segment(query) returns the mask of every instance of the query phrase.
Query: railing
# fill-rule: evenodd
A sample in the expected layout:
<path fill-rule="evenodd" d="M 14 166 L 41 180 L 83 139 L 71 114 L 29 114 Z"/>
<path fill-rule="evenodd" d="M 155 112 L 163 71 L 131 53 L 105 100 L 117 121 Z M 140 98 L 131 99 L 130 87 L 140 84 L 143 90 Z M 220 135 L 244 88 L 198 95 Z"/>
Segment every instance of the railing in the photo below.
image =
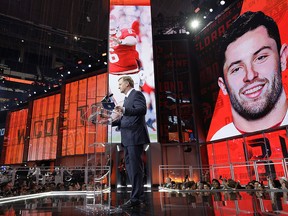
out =
<path fill-rule="evenodd" d="M 202 167 L 193 166 L 185 165 L 159 165 L 159 185 L 163 186 L 167 177 L 168 177 L 173 181 L 182 183 L 189 178 L 190 182 L 192 180 L 196 182 L 201 181 L 210 181 L 214 179 L 230 178 L 236 181 L 240 181 L 245 184 L 252 180 L 261 181 L 266 182 L 268 176 L 274 178 L 278 178 L 283 177 L 288 178 L 288 173 L 287 169 L 288 163 L 288 158 L 281 159 L 273 159 L 273 162 L 269 160 L 262 160 L 252 161 L 213 165 Z"/>

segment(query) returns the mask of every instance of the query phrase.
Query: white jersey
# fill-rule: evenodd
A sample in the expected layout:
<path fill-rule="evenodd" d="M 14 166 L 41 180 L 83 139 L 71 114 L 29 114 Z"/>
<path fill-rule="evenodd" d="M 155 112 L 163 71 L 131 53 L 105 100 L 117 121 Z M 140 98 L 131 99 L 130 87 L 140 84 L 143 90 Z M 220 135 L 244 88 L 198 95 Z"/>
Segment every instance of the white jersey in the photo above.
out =
<path fill-rule="evenodd" d="M 233 122 L 230 123 L 224 126 L 215 133 L 212 137 L 210 141 L 212 141 L 229 137 L 240 135 L 242 134 L 235 126 Z M 288 125 L 288 109 L 284 118 L 280 125 L 281 126 Z"/>

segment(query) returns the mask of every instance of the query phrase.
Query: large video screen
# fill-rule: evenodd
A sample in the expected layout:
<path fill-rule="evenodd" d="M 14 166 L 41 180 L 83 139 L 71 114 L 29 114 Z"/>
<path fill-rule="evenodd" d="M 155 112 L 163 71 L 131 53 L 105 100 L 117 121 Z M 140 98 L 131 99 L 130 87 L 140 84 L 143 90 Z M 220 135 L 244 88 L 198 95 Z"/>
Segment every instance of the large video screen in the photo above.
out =
<path fill-rule="evenodd" d="M 65 96 L 64 109 L 61 115 L 63 121 L 63 125 L 61 125 L 60 130 L 62 134 L 62 156 L 74 155 L 87 153 L 91 149 L 100 152 L 106 151 L 103 146 L 95 145 L 97 149 L 87 148 L 90 146 L 97 143 L 107 143 L 107 125 L 98 124 L 97 122 L 93 122 L 89 120 L 97 111 L 97 107 L 101 107 L 101 101 L 107 94 L 107 73 L 98 75 L 90 77 L 66 84 L 65 89 Z"/>
<path fill-rule="evenodd" d="M 28 109 L 21 109 L 21 110 L 10 112 L 8 115 L 8 123 L 9 127 L 7 129 L 6 134 L 6 138 L 4 141 L 4 146 L 3 146 L 5 157 L 5 164 L 21 164 L 23 160 L 24 144 L 27 137 L 26 136 L 27 119 L 28 115 Z"/>
<path fill-rule="evenodd" d="M 29 143 L 28 156 L 28 161 L 56 159 L 56 154 L 58 134 L 59 115 L 60 105 L 60 94 L 55 94 L 55 95 L 44 97 L 33 101 L 33 106 L 31 122 L 31 126 Z"/>
<path fill-rule="evenodd" d="M 207 137 L 207 141 L 213 141 L 252 132 L 260 131 L 281 126 L 287 125 L 288 121 L 287 109 L 288 109 L 287 97 L 288 83 L 287 76 L 288 38 L 288 30 L 287 25 L 288 15 L 287 11 L 288 7 L 288 3 L 286 0 L 278 1 L 274 0 L 257 2 L 249 0 L 239 1 L 237 7 L 242 9 L 239 17 L 234 18 L 228 22 L 228 29 L 217 42 L 216 47 L 219 52 L 217 66 L 220 75 L 214 84 L 219 90 L 213 115 Z"/>
<path fill-rule="evenodd" d="M 109 62 L 108 66 L 109 72 L 109 90 L 110 94 L 113 94 L 113 99 L 116 105 L 123 105 L 125 95 L 121 93 L 118 87 L 118 81 L 121 76 L 127 75 L 131 76 L 134 81 L 134 88 L 142 92 L 146 99 L 147 107 L 146 122 L 151 142 L 157 142 L 156 110 L 155 99 L 155 88 L 154 73 L 153 58 L 152 37 L 151 14 L 150 0 L 139 0 L 133 1 L 125 0 L 119 1 L 115 0 L 111 0 L 110 3 L 109 39 Z M 121 137 L 119 132 L 112 130 L 112 142 L 120 142 Z"/>

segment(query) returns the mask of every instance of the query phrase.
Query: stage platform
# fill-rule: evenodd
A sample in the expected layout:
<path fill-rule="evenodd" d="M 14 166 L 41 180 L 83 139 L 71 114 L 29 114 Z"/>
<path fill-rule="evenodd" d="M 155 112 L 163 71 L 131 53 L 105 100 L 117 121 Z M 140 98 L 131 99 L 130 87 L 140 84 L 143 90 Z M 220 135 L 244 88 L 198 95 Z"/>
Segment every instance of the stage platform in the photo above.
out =
<path fill-rule="evenodd" d="M 113 189 L 109 192 L 107 191 L 103 193 L 103 198 L 102 203 L 97 203 L 97 198 L 94 200 L 96 204 L 93 204 L 93 196 L 84 191 L 60 191 L 29 195 L 19 197 L 0 198 L 0 215 L 39 215 L 43 216 L 67 215 L 71 216 L 76 215 L 155 215 L 159 216 L 170 215 L 182 216 L 195 215 L 199 216 L 222 215 L 288 215 L 287 191 L 282 191 L 277 189 L 261 191 L 246 190 L 188 191 L 180 191 L 162 190 L 156 187 L 151 190 L 146 190 L 145 194 L 147 202 L 139 208 L 129 209 L 122 209 L 119 206 L 129 199 L 129 188 Z M 106 202 L 108 196 L 111 196 L 111 203 Z"/>

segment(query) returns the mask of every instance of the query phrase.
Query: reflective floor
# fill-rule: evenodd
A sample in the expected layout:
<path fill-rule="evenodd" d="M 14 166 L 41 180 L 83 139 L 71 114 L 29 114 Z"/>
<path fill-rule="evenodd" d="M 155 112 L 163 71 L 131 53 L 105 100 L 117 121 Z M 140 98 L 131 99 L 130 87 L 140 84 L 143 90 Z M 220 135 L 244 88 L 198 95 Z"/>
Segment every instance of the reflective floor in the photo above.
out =
<path fill-rule="evenodd" d="M 0 215 L 40 215 L 42 216 L 67 215 L 71 216 L 76 215 L 158 215 L 180 216 L 193 215 L 199 216 L 222 215 L 288 215 L 288 211 L 287 192 L 277 190 L 273 191 L 257 192 L 246 191 L 204 192 L 187 192 L 183 193 L 177 192 L 161 192 L 156 188 L 149 192 L 145 192 L 148 203 L 144 206 L 130 210 L 123 210 L 117 207 L 129 199 L 129 192 L 123 190 L 118 192 L 114 189 L 111 193 L 102 194 L 98 195 L 96 199 L 91 198 L 84 193 L 78 194 L 66 194 L 63 192 L 55 194 L 41 194 L 34 198 L 24 199 L 16 201 L 10 201 L 0 204 Z"/>

